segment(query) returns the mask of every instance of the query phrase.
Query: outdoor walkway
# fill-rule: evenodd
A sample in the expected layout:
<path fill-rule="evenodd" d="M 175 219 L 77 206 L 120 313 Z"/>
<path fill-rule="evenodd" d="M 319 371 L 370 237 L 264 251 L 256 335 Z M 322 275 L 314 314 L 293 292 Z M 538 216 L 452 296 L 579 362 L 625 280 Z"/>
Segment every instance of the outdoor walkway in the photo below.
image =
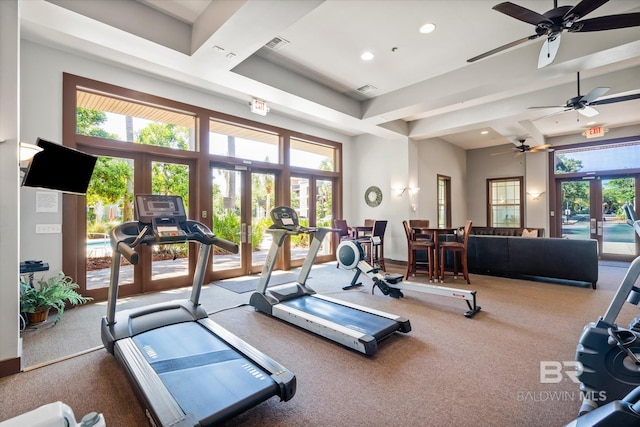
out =
<path fill-rule="evenodd" d="M 154 261 L 152 265 L 152 275 L 154 279 L 167 278 L 188 275 L 188 258 L 178 258 L 173 260 Z M 101 288 L 109 286 L 111 268 L 87 271 L 86 284 L 88 290 Z M 215 255 L 213 269 L 217 271 L 240 267 L 240 255 L 234 254 L 228 255 Z M 121 265 L 120 269 L 119 284 L 133 283 L 133 265 Z M 253 256 L 254 264 L 260 265 L 264 263 L 268 250 L 261 249 L 253 252 Z M 304 258 L 308 250 L 304 248 L 292 250 L 292 255 L 294 259 Z"/>

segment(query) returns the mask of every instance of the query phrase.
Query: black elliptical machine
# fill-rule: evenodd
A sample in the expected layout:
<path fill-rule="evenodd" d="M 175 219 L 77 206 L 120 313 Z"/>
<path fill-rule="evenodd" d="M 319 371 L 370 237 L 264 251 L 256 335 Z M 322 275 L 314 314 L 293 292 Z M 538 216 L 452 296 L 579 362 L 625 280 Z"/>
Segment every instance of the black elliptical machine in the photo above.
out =
<path fill-rule="evenodd" d="M 579 417 L 569 425 L 586 426 L 596 425 L 603 426 L 640 425 L 640 316 L 636 317 L 630 324 L 628 329 L 618 327 L 615 322 L 625 302 L 636 305 L 640 304 L 640 288 L 635 286 L 640 274 L 640 257 L 637 257 L 630 266 L 605 314 L 596 321 L 586 325 L 580 338 L 576 351 L 576 360 L 578 364 L 578 378 L 583 399 Z M 640 221 L 635 219 L 632 226 L 640 237 Z"/>

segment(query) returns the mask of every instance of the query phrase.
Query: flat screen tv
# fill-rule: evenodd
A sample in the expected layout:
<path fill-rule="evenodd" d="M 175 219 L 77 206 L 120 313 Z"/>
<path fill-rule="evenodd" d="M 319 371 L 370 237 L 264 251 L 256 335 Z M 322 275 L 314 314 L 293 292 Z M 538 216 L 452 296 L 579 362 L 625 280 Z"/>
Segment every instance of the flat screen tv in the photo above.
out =
<path fill-rule="evenodd" d="M 87 190 L 97 159 L 96 157 L 68 147 L 39 138 L 35 144 L 43 149 L 30 160 L 29 165 L 22 182 L 23 186 L 43 188 L 78 194 L 85 194 Z"/>

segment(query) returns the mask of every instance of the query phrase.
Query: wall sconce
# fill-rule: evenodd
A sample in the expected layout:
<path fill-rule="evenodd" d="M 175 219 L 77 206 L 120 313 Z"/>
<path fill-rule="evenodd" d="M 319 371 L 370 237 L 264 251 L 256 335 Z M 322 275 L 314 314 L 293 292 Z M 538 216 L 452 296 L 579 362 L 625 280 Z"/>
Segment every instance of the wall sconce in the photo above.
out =
<path fill-rule="evenodd" d="M 19 145 L 19 161 L 25 161 L 31 159 L 36 154 L 44 149 L 40 147 L 32 144 L 20 142 Z"/>
<path fill-rule="evenodd" d="M 403 195 L 407 192 L 408 192 L 410 196 L 415 196 L 420 189 L 421 188 L 413 187 L 392 187 L 392 191 L 394 192 L 397 197 L 401 197 Z"/>
<path fill-rule="evenodd" d="M 30 160 L 36 154 L 44 149 L 40 147 L 32 144 L 20 142 L 19 145 L 19 162 Z M 0 143 L 6 142 L 6 139 L 0 139 Z"/>
<path fill-rule="evenodd" d="M 407 188 L 403 187 L 392 187 L 392 190 L 397 197 L 401 197 L 407 190 Z"/>
<path fill-rule="evenodd" d="M 537 191 L 528 191 L 527 194 L 531 196 L 533 200 L 539 200 L 539 198 L 543 193 L 544 195 L 544 191 L 541 192 Z"/>

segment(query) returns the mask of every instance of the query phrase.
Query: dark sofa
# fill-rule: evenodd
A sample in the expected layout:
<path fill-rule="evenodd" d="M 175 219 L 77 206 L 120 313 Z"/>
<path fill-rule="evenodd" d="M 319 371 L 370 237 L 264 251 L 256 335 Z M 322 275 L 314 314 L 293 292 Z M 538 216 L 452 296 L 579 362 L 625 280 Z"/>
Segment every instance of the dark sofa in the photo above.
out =
<path fill-rule="evenodd" d="M 470 235 L 486 235 L 509 236 L 522 236 L 524 230 L 537 232 L 537 236 L 528 236 L 531 237 L 544 237 L 545 228 L 533 228 L 529 227 L 525 228 L 492 227 L 486 227 L 472 226 Z"/>
<path fill-rule="evenodd" d="M 470 234 L 468 245 L 468 268 L 471 273 L 496 275 L 516 278 L 525 276 L 583 282 L 590 283 L 594 290 L 598 279 L 598 257 L 596 240 L 576 240 L 557 238 L 543 238 L 516 237 L 493 235 L 476 235 Z"/>

